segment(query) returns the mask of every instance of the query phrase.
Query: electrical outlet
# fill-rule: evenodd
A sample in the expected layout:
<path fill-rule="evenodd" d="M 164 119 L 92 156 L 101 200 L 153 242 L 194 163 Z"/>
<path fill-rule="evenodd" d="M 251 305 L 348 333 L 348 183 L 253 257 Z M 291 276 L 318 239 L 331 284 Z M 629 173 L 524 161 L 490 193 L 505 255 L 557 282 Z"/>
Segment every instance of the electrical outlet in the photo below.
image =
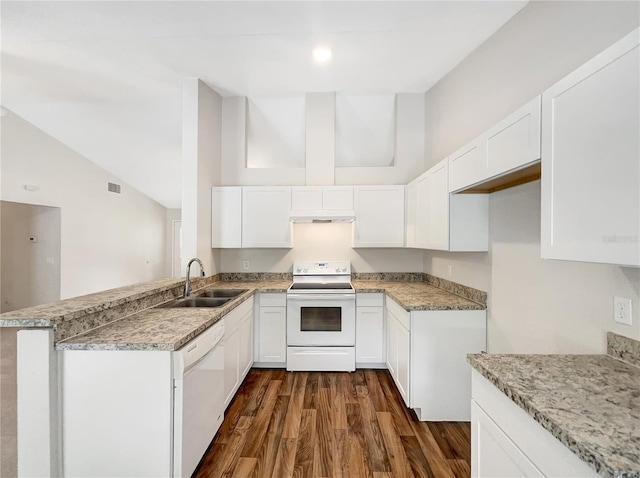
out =
<path fill-rule="evenodd" d="M 250 265 L 249 261 L 245 261 L 247 260 L 243 261 L 242 265 L 244 270 L 248 270 L 250 266 Z"/>
<path fill-rule="evenodd" d="M 448 276 L 452 276 L 452 266 L 450 263 L 447 267 L 447 272 Z"/>
<path fill-rule="evenodd" d="M 627 325 L 632 325 L 632 304 L 631 299 L 616 297 L 614 297 L 614 318 L 615 322 Z"/>

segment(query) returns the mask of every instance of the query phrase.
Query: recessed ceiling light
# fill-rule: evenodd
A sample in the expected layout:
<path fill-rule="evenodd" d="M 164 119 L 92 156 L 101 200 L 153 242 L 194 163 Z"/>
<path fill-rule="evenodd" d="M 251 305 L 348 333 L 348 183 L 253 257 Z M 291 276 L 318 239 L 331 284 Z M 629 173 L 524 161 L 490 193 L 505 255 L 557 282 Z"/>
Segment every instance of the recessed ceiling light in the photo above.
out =
<path fill-rule="evenodd" d="M 314 49 L 312 53 L 315 60 L 320 63 L 325 63 L 330 60 L 331 56 L 332 56 L 332 52 L 329 48 L 325 47 L 318 47 Z"/>

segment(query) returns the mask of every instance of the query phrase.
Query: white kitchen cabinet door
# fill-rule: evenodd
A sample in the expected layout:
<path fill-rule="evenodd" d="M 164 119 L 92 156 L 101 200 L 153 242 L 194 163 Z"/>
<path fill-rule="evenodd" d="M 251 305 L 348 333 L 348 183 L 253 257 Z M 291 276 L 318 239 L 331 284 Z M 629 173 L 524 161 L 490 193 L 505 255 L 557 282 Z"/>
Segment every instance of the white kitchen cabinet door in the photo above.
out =
<path fill-rule="evenodd" d="M 541 97 L 538 96 L 532 100 L 489 130 L 484 136 L 486 151 L 486 178 L 497 176 L 540 159 L 540 129 Z"/>
<path fill-rule="evenodd" d="M 471 422 L 472 433 L 471 446 L 472 450 L 471 465 L 473 477 L 501 477 L 539 476 L 573 478 L 595 478 L 601 476 L 537 422 L 474 368 L 471 372 L 472 393 Z"/>
<path fill-rule="evenodd" d="M 639 44 L 640 30 L 636 30 L 543 92 L 542 100 L 542 185 L 541 256 L 545 258 L 640 266 L 640 101 Z"/>
<path fill-rule="evenodd" d="M 242 247 L 242 187 L 213 187 L 211 199 L 212 221 L 212 230 L 211 234 L 212 248 L 238 248 Z"/>
<path fill-rule="evenodd" d="M 243 187 L 242 237 L 242 248 L 291 248 L 291 224 L 290 220 L 291 200 L 291 187 Z"/>
<path fill-rule="evenodd" d="M 254 345 L 253 322 L 253 308 L 245 314 L 240 325 L 239 332 L 239 368 L 240 382 L 245 378 L 253 364 L 253 349 Z"/>
<path fill-rule="evenodd" d="M 353 186 L 306 187 L 291 187 L 292 197 L 291 210 L 353 210 Z"/>
<path fill-rule="evenodd" d="M 323 208 L 323 187 L 291 187 L 291 210 L 319 210 Z"/>
<path fill-rule="evenodd" d="M 356 297 L 356 364 L 377 365 L 381 365 L 385 363 L 385 335 L 384 312 L 384 294 L 372 293 L 359 293 Z"/>
<path fill-rule="evenodd" d="M 323 192 L 323 201 L 322 208 L 326 210 L 352 210 L 354 207 L 353 190 L 353 186 L 329 186 L 322 188 Z"/>
<path fill-rule="evenodd" d="M 353 243 L 353 247 L 404 247 L 404 217 L 405 186 L 354 186 L 354 199 L 355 219 Z"/>
<path fill-rule="evenodd" d="M 254 320 L 254 367 L 263 368 L 286 367 L 286 293 L 260 293 L 255 295 Z"/>
<path fill-rule="evenodd" d="M 429 172 L 420 176 L 415 183 L 415 194 L 416 198 L 415 213 L 415 247 L 422 249 L 429 249 L 430 232 L 431 226 L 430 206 L 431 186 L 431 178 Z"/>
<path fill-rule="evenodd" d="M 451 251 L 459 252 L 470 251 L 488 251 L 488 194 L 451 194 L 448 189 L 448 182 L 450 162 L 446 159 L 441 161 L 415 180 L 416 195 L 415 230 L 415 248 Z"/>
<path fill-rule="evenodd" d="M 411 343 L 409 330 L 403 325 L 403 321 L 408 321 L 409 313 L 405 311 L 396 303 L 387 297 L 387 306 L 386 310 L 387 320 L 387 365 L 391 375 L 406 406 L 410 408 L 410 351 Z"/>
<path fill-rule="evenodd" d="M 405 246 L 409 248 L 413 248 L 417 247 L 416 239 L 417 211 L 417 181 L 413 181 L 406 187 L 405 200 Z"/>
<path fill-rule="evenodd" d="M 252 328 L 253 304 L 253 299 L 248 299 L 225 316 L 225 334 L 223 339 L 224 347 L 224 385 L 225 407 L 229 404 L 247 373 L 252 364 L 252 344 L 253 332 Z"/>
<path fill-rule="evenodd" d="M 397 321 L 397 333 L 396 337 L 397 343 L 397 384 L 401 395 L 407 407 L 412 406 L 410 402 L 410 389 L 411 391 L 410 381 L 411 365 L 410 360 L 411 340 L 410 331 L 405 328 Z"/>
<path fill-rule="evenodd" d="M 449 225 L 450 221 L 449 210 L 449 196 L 448 183 L 449 161 L 445 159 L 429 170 L 428 195 L 427 213 L 429 228 L 428 243 L 429 249 L 442 250 L 449 250 L 449 238 L 450 234 Z"/>
<path fill-rule="evenodd" d="M 225 331 L 224 342 L 224 394 L 225 399 L 224 402 L 225 407 L 230 403 L 239 385 L 239 361 L 240 339 L 240 333 L 238 327 L 234 330 L 230 330 L 226 327 Z"/>
<path fill-rule="evenodd" d="M 450 162 L 449 191 L 453 192 L 478 182 L 485 178 L 486 174 L 486 151 L 485 144 L 482 138 L 478 137 L 473 141 L 454 153 L 449 158 Z"/>
<path fill-rule="evenodd" d="M 472 469 L 471 476 L 475 478 L 513 478 L 540 477 L 544 476 L 526 456 L 473 400 L 471 404 L 472 446 L 474 450 L 472 461 Z"/>

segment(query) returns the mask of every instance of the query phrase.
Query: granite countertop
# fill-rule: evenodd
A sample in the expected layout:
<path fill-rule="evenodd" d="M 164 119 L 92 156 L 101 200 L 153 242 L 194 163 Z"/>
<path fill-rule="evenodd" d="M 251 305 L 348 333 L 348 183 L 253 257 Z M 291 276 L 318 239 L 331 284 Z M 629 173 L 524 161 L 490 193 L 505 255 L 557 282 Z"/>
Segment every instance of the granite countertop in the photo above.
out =
<path fill-rule="evenodd" d="M 184 286 L 184 280 L 172 278 L 165 278 L 152 281 L 121 287 L 104 291 L 62 300 L 55 302 L 4 313 L 0 315 L 0 326 L 19 327 L 49 327 L 81 317 L 121 305 L 175 288 Z"/>
<path fill-rule="evenodd" d="M 246 291 L 219 308 L 150 308 L 59 342 L 55 345 L 57 350 L 157 350 L 172 351 L 178 349 L 217 322 L 225 315 L 258 292 L 285 292 L 290 283 L 290 281 L 272 281 L 216 282 L 201 289 L 246 289 Z M 197 294 L 199 290 L 194 290 L 193 295 Z"/>
<path fill-rule="evenodd" d="M 467 356 L 469 363 L 508 397 L 591 467 L 605 477 L 640 478 L 640 368 L 607 355 L 501 355 L 483 354 Z"/>
<path fill-rule="evenodd" d="M 443 310 L 485 310 L 486 306 L 477 302 L 464 298 L 442 289 L 421 281 L 394 281 L 374 280 L 370 281 L 364 280 L 354 280 L 352 283 L 357 292 L 363 293 L 368 292 L 372 293 L 374 292 L 385 293 L 408 311 Z"/>
<path fill-rule="evenodd" d="M 0 326 L 11 327 L 53 327 L 55 335 L 54 341 L 58 350 L 176 350 L 212 325 L 255 292 L 284 293 L 292 283 L 289 274 L 277 273 L 227 274 L 192 280 L 194 293 L 208 288 L 225 289 L 246 289 L 247 292 L 219 308 L 156 308 L 159 304 L 181 297 L 184 279 L 163 279 L 127 286 L 38 306 L 6 313 L 0 315 Z M 373 292 L 386 293 L 408 311 L 419 310 L 482 310 L 487 307 L 479 301 L 486 300 L 486 293 L 442 280 L 443 287 L 460 287 L 454 292 L 476 299 L 475 293 L 481 294 L 477 302 L 463 297 L 415 278 L 412 274 L 375 274 L 377 280 L 353 280 L 356 292 Z"/>

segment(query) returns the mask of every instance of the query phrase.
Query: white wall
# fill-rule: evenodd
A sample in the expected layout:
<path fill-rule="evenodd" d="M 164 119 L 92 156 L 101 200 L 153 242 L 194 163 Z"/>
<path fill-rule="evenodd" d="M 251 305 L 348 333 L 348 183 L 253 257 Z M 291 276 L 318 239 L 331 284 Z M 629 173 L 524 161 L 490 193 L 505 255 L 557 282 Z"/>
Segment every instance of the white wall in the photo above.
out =
<path fill-rule="evenodd" d="M 222 270 L 226 272 L 291 272 L 292 263 L 296 260 L 350 260 L 354 272 L 422 272 L 422 252 L 418 250 L 402 249 L 367 249 L 363 248 L 355 249 L 351 248 L 352 232 L 352 224 L 334 223 L 330 224 L 293 224 L 293 249 L 234 249 L 224 250 L 222 254 Z M 251 265 L 248 270 L 242 270 L 242 263 L 247 259 Z"/>
<path fill-rule="evenodd" d="M 173 268 L 172 264 L 173 258 L 173 225 L 174 221 L 181 221 L 181 209 L 167 209 L 167 213 L 166 218 L 167 222 L 166 229 L 166 266 L 165 277 L 173 277 Z M 184 272 L 181 274 L 177 275 L 179 278 Z M 178 261 L 179 266 L 182 264 Z"/>
<path fill-rule="evenodd" d="M 490 199 L 490 252 L 486 254 L 425 253 L 425 272 L 488 291 L 489 295 L 488 351 L 495 353 L 603 353 L 606 349 L 606 332 L 611 330 L 640 340 L 640 270 L 615 266 L 540 260 L 540 202 L 539 181 L 493 194 Z M 426 163 L 432 164 L 459 148 L 577 67 L 637 27 L 640 22 L 640 5 L 636 2 L 532 2 L 478 49 L 470 55 L 426 94 Z M 634 327 L 613 324 L 612 316 L 614 294 L 633 299 Z M 447 265 L 452 265 L 452 276 L 447 275 Z"/>
<path fill-rule="evenodd" d="M 201 258 L 207 275 L 211 275 L 220 272 L 220 252 L 211 248 L 211 187 L 221 185 L 222 97 L 199 79 L 185 79 L 183 86 L 183 134 L 182 177 L 182 270 L 185 270 L 189 260 L 194 257 Z M 192 275 L 197 273 L 197 265 L 193 265 L 194 271 Z"/>
<path fill-rule="evenodd" d="M 325 140 L 325 144 L 334 145 L 335 131 L 335 98 L 333 93 L 307 93 L 306 102 L 320 118 L 310 117 L 308 111 L 306 118 L 307 127 L 306 140 L 305 168 L 293 167 L 269 168 L 247 168 L 246 163 L 246 98 L 242 97 L 224 98 L 222 109 L 222 184 L 230 186 L 255 185 L 312 185 L 397 184 L 406 184 L 425 170 L 424 157 L 424 131 L 425 107 L 423 94 L 397 93 L 396 98 L 396 115 L 393 166 L 385 167 L 335 167 L 335 148 L 323 149 L 323 155 L 317 153 L 317 141 L 320 137 Z M 322 184 L 306 175 L 306 168 L 316 169 L 322 173 Z M 335 170 L 335 176 L 326 173 L 327 166 Z M 327 117 L 331 119 L 332 124 L 328 124 Z M 329 116 L 327 110 L 333 112 Z"/>
<path fill-rule="evenodd" d="M 60 260 L 61 210 L 56 208 L 4 201 L 0 201 L 1 238 L 0 243 L 0 275 L 2 279 L 0 311 L 2 313 L 60 300 Z"/>
<path fill-rule="evenodd" d="M 16 115 L 9 113 L 1 118 L 1 158 L 1 200 L 61 208 L 61 265 L 60 297 L 66 298 L 163 277 L 166 271 L 166 244 L 165 240 L 166 208 L 123 182 Z M 121 195 L 107 192 L 107 182 L 122 184 Z M 30 192 L 23 189 L 25 184 L 38 186 L 38 191 Z"/>

